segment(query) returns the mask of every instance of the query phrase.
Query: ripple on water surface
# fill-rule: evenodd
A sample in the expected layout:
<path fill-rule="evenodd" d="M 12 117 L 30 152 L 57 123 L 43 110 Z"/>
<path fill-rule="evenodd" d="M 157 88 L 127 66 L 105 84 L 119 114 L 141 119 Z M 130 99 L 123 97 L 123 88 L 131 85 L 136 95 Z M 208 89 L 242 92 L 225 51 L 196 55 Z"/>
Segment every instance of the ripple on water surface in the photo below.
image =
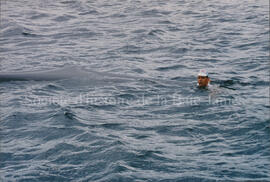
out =
<path fill-rule="evenodd" d="M 0 32 L 1 72 L 48 70 L 70 65 L 78 65 L 88 71 L 93 77 L 81 77 L 77 79 L 50 81 L 10 81 L 0 80 L 1 118 L 0 132 L 1 138 L 0 167 L 1 181 L 165 181 L 269 181 L 270 160 L 269 97 L 269 42 L 269 2 L 261 0 L 255 2 L 251 0 L 245 2 L 223 1 L 157 1 L 95 1 L 37 1 L 33 2 L 15 1 L 1 1 L 1 28 Z M 212 81 L 210 89 L 197 89 L 196 84 L 196 75 L 199 68 L 207 68 Z M 74 68 L 69 71 L 75 74 L 79 70 Z"/>

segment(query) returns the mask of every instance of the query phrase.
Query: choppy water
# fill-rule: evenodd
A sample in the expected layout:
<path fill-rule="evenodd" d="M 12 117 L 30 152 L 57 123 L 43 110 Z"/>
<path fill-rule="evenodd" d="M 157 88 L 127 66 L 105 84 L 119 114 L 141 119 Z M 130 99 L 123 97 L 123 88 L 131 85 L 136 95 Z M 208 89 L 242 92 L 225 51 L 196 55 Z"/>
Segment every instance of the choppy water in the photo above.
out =
<path fill-rule="evenodd" d="M 140 77 L 141 79 L 125 82 L 116 79 L 110 82 L 94 82 L 84 78 L 79 80 L 37 81 L 21 81 L 0 82 L 1 93 L 0 168 L 1 181 L 86 181 L 243 181 L 270 181 L 270 172 L 269 62 L 269 4 L 267 0 L 226 1 L 208 0 L 181 1 L 173 0 L 163 1 L 159 0 L 115 1 L 89 1 L 85 0 L 69 1 L 38 0 L 34 1 L 12 0 L 1 0 L 1 20 L 0 43 L 1 72 L 14 71 L 48 70 L 69 65 L 78 65 L 90 70 Z M 196 73 L 201 68 L 208 68 L 214 89 L 196 89 Z"/>

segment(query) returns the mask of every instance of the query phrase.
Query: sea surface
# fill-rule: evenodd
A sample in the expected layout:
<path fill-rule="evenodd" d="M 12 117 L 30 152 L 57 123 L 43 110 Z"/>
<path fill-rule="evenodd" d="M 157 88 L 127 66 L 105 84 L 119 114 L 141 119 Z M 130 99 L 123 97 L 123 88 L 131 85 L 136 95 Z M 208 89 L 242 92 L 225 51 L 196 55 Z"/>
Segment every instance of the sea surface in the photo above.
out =
<path fill-rule="evenodd" d="M 133 0 L 69 0 L 1 0 L 0 23 L 0 72 L 46 71 L 73 66 L 100 73 L 100 79 L 93 79 L 88 77 L 50 81 L 0 81 L 0 182 L 171 182 L 213 182 L 270 181 L 270 155 L 269 52 L 269 0 L 222 0 Z M 196 83 L 197 72 L 201 69 L 206 69 L 211 79 L 211 87 L 204 89 L 197 88 Z"/>

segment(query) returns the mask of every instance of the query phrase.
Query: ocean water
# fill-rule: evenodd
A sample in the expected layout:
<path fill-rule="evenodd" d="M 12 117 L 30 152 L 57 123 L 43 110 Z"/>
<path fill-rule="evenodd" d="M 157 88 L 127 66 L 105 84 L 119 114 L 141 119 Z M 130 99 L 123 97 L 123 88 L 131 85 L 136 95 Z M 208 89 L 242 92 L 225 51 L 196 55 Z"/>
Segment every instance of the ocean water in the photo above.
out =
<path fill-rule="evenodd" d="M 269 0 L 224 1 L 212 0 L 169 0 L 165 1 L 157 0 L 150 1 L 142 0 L 100 0 L 96 1 L 84 0 L 37 0 L 33 1 L 19 0 L 1 0 L 0 51 L 0 72 L 42 71 L 73 66 L 100 73 L 99 79 L 86 78 L 49 81 L 0 81 L 0 181 L 7 182 L 66 182 L 113 182 L 117 181 L 152 182 L 243 181 L 270 181 L 270 161 L 269 68 Z M 198 69 L 208 69 L 212 86 L 207 89 L 200 89 L 195 86 Z"/>

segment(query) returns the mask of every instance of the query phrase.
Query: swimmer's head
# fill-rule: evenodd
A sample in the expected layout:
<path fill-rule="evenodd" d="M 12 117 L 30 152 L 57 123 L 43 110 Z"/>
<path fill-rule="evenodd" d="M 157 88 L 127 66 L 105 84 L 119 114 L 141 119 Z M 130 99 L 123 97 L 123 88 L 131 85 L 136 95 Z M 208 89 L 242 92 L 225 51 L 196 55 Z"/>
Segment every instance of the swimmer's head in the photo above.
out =
<path fill-rule="evenodd" d="M 200 87 L 207 87 L 210 82 L 210 79 L 206 70 L 200 70 L 198 74 L 197 80 L 199 88 Z"/>

